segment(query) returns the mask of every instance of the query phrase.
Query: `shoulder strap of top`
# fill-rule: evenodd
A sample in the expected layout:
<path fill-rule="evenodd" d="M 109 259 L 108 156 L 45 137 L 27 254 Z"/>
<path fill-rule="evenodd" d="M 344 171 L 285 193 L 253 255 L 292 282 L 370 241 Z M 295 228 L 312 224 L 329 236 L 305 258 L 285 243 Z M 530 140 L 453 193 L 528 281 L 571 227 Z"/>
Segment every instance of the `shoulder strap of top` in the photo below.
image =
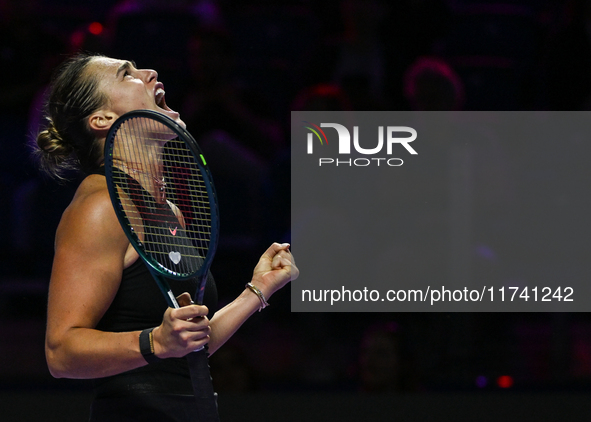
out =
<path fill-rule="evenodd" d="M 105 168 L 104 166 L 100 166 L 100 167 L 94 170 L 89 173 L 88 174 L 88 175 L 97 174 L 105 176 Z"/>

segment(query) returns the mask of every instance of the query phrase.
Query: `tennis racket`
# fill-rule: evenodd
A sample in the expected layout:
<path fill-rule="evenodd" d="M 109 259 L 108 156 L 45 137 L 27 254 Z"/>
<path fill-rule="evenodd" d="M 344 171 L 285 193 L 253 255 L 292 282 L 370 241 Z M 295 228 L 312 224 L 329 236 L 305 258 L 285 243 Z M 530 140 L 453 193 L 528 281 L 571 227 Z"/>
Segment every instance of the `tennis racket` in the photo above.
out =
<path fill-rule="evenodd" d="M 195 303 L 202 305 L 209 269 L 217 247 L 219 224 L 216 194 L 209 170 L 204 157 L 193 137 L 181 126 L 163 114 L 148 110 L 138 110 L 127 113 L 116 120 L 109 131 L 105 143 L 105 171 L 110 197 L 119 221 L 130 242 L 147 265 L 170 307 L 179 308 L 178 304 L 167 280 L 196 280 Z M 218 421 L 217 406 L 210 376 L 206 350 L 203 348 L 187 355 L 200 421 Z"/>

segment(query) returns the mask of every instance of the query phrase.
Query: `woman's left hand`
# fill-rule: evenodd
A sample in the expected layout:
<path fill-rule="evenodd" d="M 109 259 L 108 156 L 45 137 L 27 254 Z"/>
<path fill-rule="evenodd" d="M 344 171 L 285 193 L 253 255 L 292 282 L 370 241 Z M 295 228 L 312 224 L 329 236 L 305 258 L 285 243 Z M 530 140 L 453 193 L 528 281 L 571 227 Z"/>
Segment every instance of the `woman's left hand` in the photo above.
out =
<path fill-rule="evenodd" d="M 263 254 L 260 259 L 254 270 L 252 283 L 264 292 L 267 298 L 288 283 L 289 281 L 297 279 L 299 275 L 299 271 L 295 264 L 293 257 L 289 249 L 290 245 L 287 243 L 281 244 L 277 243 L 273 243 Z"/>

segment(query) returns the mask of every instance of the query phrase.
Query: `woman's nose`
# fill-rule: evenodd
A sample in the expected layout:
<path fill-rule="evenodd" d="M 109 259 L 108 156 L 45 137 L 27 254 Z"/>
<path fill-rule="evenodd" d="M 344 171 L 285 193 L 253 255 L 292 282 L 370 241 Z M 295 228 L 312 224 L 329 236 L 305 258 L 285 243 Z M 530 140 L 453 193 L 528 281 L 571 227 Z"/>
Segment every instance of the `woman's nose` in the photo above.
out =
<path fill-rule="evenodd" d="M 145 75 L 144 77 L 146 82 L 150 82 L 158 79 L 158 74 L 155 70 L 147 69 L 142 71 L 146 74 Z"/>

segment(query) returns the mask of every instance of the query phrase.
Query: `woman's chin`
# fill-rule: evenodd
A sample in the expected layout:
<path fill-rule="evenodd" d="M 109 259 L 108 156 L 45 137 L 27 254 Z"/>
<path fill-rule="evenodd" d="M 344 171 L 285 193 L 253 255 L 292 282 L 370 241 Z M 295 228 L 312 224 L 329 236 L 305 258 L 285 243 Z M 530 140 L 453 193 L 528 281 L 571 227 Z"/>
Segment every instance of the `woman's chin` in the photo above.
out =
<path fill-rule="evenodd" d="M 180 113 L 177 112 L 173 110 L 168 107 L 165 109 L 157 106 L 155 110 L 165 115 L 173 120 L 184 128 L 186 129 L 186 125 L 182 119 L 180 117 Z"/>

